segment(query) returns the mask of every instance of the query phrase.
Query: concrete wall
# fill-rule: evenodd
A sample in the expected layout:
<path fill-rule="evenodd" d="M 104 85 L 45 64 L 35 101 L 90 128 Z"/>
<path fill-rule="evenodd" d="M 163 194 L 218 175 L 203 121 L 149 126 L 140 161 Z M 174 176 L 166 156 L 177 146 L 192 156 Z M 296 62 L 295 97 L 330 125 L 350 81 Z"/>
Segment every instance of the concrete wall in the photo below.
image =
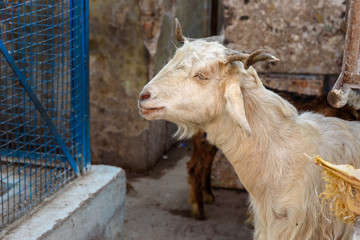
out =
<path fill-rule="evenodd" d="M 5 240 L 63 240 L 117 240 L 121 239 L 124 220 L 126 188 L 126 183 L 125 172 L 120 168 L 110 166 L 98 165 L 92 167 L 88 173 L 79 177 L 65 186 L 56 193 L 46 199 L 39 205 L 33 209 L 32 214 L 17 221 L 0 232 L 0 239 Z"/>
<path fill-rule="evenodd" d="M 140 171 L 148 169 L 154 165 L 156 161 L 171 144 L 170 137 L 174 127 L 162 121 L 152 122 L 141 119 L 137 107 L 137 98 L 142 88 L 166 62 L 172 54 L 174 38 L 174 17 L 178 16 L 184 28 L 184 33 L 196 37 L 206 36 L 209 32 L 209 15 L 211 0 L 192 1 L 191 0 L 90 0 L 90 110 L 91 146 L 92 162 L 120 166 L 124 168 Z"/>
<path fill-rule="evenodd" d="M 315 5 L 311 0 L 298 1 L 284 0 L 267 1 L 261 0 L 225 0 L 221 1 L 209 0 L 194 1 L 188 0 L 90 0 L 90 72 L 91 150 L 93 163 L 109 164 L 140 171 L 151 168 L 172 142 L 170 136 L 174 129 L 172 125 L 163 121 L 151 122 L 141 119 L 137 107 L 137 98 L 141 89 L 167 61 L 174 51 L 174 16 L 179 18 L 185 35 L 193 37 L 207 36 L 215 32 L 210 29 L 212 6 L 215 2 L 223 4 L 223 12 L 219 11 L 219 15 L 224 14 L 224 27 L 227 46 L 247 52 L 260 48 L 267 48 L 282 60 L 278 65 L 257 64 L 256 68 L 263 73 L 290 74 L 311 74 L 315 76 L 310 78 L 319 79 L 314 86 L 319 94 L 324 87 L 323 78 L 317 75 L 336 75 L 340 70 L 344 39 L 343 26 L 346 7 L 343 0 L 318 1 Z M 283 88 L 303 89 L 307 94 L 310 84 L 305 84 L 302 77 L 296 76 L 292 82 Z M 267 76 L 268 84 L 272 86 L 283 85 L 283 81 L 276 76 Z"/>
<path fill-rule="evenodd" d="M 343 29 L 345 17 L 346 1 L 342 0 L 322 0 L 318 1 L 308 0 L 297 1 L 289 0 L 275 0 L 271 1 L 257 0 L 224 0 L 224 14 L 225 34 L 229 47 L 248 52 L 260 48 L 268 49 L 282 61 L 276 65 L 270 65 L 262 64 L 256 68 L 262 72 L 293 73 L 328 74 L 338 74 L 340 71 L 344 41 L 344 29 Z"/>

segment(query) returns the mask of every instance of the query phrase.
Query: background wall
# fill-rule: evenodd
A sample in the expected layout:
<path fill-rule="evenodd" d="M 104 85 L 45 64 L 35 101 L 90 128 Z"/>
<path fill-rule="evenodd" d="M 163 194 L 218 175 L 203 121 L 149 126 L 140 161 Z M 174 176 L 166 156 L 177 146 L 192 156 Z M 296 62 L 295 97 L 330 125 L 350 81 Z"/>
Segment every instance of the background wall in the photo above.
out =
<path fill-rule="evenodd" d="M 340 72 L 341 68 L 345 35 L 346 0 L 321 0 L 317 1 L 309 0 L 296 1 L 290 0 L 275 0 L 271 1 L 261 0 L 223 0 L 223 6 L 225 37 L 225 43 L 228 47 L 247 52 L 262 48 L 268 50 L 281 60 L 278 64 L 259 63 L 255 65 L 264 84 L 271 88 L 304 95 L 323 95 L 332 87 Z M 234 188 L 243 188 L 231 166 L 222 153 L 218 153 L 213 163 L 212 180 L 212 185 L 217 187 Z"/>
<path fill-rule="evenodd" d="M 318 1 L 306 0 L 299 1 L 287 0 L 263 1 L 265 0 L 224 0 L 224 11 L 225 33 L 228 42 L 228 46 L 237 49 L 247 51 L 262 48 L 268 49 L 282 60 L 281 64 L 273 65 L 263 65 L 257 68 L 262 72 L 291 73 L 330 74 L 339 74 L 342 61 L 342 54 L 344 42 L 344 25 L 346 5 L 346 0 L 322 0 Z"/>
<path fill-rule="evenodd" d="M 178 17 L 183 27 L 184 34 L 194 37 L 206 36 L 210 33 L 212 0 L 206 0 L 196 1 L 188 0 L 90 0 L 90 108 L 91 146 L 92 162 L 120 166 L 126 169 L 141 171 L 148 169 L 154 165 L 156 161 L 173 142 L 170 136 L 174 131 L 174 126 L 162 121 L 151 122 L 141 118 L 138 112 L 137 99 L 142 88 L 167 61 L 174 51 L 174 16 Z"/>
<path fill-rule="evenodd" d="M 272 1 L 258 0 L 110 0 L 90 0 L 90 76 L 91 144 L 92 162 L 108 164 L 139 171 L 151 168 L 162 155 L 173 143 L 170 136 L 174 131 L 174 126 L 163 121 L 151 122 L 141 119 L 137 106 L 137 98 L 142 88 L 161 68 L 173 54 L 175 41 L 174 36 L 174 16 L 179 18 L 185 35 L 193 37 L 202 37 L 220 33 L 223 26 L 225 37 L 225 43 L 228 47 L 247 52 L 260 48 L 265 48 L 281 59 L 280 63 L 276 65 L 262 63 L 255 66 L 262 75 L 264 83 L 273 88 L 305 94 L 319 95 L 331 87 L 340 71 L 345 33 L 345 20 L 346 0 L 320 0 L 315 3 L 311 0 L 294 1 L 290 0 L 276 0 Z"/>

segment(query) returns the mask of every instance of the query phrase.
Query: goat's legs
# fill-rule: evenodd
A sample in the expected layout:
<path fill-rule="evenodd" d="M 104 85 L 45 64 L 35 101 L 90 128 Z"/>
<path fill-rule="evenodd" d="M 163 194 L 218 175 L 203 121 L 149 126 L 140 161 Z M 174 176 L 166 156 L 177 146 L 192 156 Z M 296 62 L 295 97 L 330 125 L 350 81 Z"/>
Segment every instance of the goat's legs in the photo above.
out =
<path fill-rule="evenodd" d="M 200 162 L 200 156 L 198 156 L 197 151 L 195 145 L 194 147 L 192 155 L 192 156 L 190 160 L 187 164 L 188 175 L 189 191 L 189 202 L 192 206 L 192 211 L 191 215 L 197 219 L 205 219 L 205 215 L 203 203 L 202 184 L 200 170 L 201 172 L 201 165 L 199 168 Z"/>
<path fill-rule="evenodd" d="M 193 142 L 193 151 L 192 156 L 190 160 L 187 164 L 188 174 L 188 180 L 190 187 L 190 200 L 189 200 L 192 205 L 192 214 L 195 218 L 200 219 L 205 219 L 204 203 L 211 203 L 215 200 L 211 190 L 211 169 L 213 160 L 215 155 L 217 151 L 217 148 L 207 142 L 204 132 L 201 131 L 192 138 Z"/>
<path fill-rule="evenodd" d="M 201 162 L 203 166 L 202 177 L 202 185 L 203 189 L 202 190 L 204 203 L 209 204 L 213 203 L 214 201 L 214 195 L 212 194 L 211 185 L 211 175 L 212 165 L 213 161 L 218 149 L 213 145 L 212 145 L 207 142 L 203 144 L 207 145 L 203 152 L 202 153 L 203 156 L 201 156 Z"/>

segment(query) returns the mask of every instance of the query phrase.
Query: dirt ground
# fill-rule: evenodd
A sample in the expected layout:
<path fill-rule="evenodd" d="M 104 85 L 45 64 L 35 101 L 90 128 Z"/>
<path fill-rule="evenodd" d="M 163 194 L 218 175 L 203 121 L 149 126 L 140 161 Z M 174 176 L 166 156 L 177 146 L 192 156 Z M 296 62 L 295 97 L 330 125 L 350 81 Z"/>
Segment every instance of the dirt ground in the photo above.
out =
<path fill-rule="evenodd" d="M 204 207 L 207 215 L 207 219 L 202 221 L 196 220 L 190 217 L 190 206 L 188 203 L 188 190 L 186 164 L 190 157 L 191 153 L 191 144 L 187 144 L 183 147 L 177 147 L 168 152 L 163 159 L 161 159 L 154 169 L 143 175 L 127 174 L 128 186 L 123 234 L 124 240 L 218 240 L 243 240 L 252 239 L 252 229 L 245 224 L 247 207 L 247 201 L 248 195 L 246 191 L 219 189 L 213 189 L 215 197 L 215 203 Z"/>

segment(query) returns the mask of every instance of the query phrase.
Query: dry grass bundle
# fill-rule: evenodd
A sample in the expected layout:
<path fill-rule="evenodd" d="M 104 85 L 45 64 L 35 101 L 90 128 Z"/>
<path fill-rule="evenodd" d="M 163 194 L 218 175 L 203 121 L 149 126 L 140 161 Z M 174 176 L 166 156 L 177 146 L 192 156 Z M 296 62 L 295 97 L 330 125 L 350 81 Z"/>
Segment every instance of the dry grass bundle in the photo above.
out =
<path fill-rule="evenodd" d="M 323 160 L 320 156 L 316 156 L 314 160 L 316 164 L 322 168 L 323 179 L 325 180 L 325 189 L 319 196 L 321 199 L 321 203 L 322 207 L 327 206 L 332 214 L 336 216 L 341 219 L 345 223 L 353 223 L 356 217 L 360 212 L 360 169 L 356 169 L 349 165 L 335 165 Z"/>

